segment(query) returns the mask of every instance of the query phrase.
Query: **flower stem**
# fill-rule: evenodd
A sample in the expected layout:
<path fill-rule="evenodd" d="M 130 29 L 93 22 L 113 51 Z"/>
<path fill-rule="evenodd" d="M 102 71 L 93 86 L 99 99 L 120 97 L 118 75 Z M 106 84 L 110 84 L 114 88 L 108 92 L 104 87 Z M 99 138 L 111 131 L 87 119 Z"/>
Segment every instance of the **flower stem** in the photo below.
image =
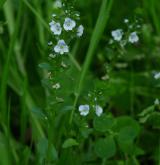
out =
<path fill-rule="evenodd" d="M 90 44 L 88 50 L 84 64 L 82 70 L 78 84 L 76 89 L 75 92 L 76 95 L 75 98 L 69 121 L 70 125 L 72 123 L 73 117 L 76 107 L 77 102 L 81 91 L 83 86 L 84 79 L 88 70 L 89 67 L 93 58 L 94 53 L 97 47 L 103 33 L 107 23 L 109 16 L 110 11 L 113 3 L 113 0 L 103 0 L 103 2 L 102 2 L 98 18 L 92 35 L 91 38 Z"/>

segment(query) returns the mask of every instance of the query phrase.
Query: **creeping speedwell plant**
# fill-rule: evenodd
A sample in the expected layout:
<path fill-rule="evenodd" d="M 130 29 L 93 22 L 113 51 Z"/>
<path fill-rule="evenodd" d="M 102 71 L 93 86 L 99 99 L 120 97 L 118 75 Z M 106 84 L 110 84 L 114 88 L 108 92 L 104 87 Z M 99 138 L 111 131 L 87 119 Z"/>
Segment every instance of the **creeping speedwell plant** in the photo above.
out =
<path fill-rule="evenodd" d="M 160 4 L 159 0 L 57 0 L 0 0 L 0 165 L 117 165 L 160 165 L 160 19 Z"/>

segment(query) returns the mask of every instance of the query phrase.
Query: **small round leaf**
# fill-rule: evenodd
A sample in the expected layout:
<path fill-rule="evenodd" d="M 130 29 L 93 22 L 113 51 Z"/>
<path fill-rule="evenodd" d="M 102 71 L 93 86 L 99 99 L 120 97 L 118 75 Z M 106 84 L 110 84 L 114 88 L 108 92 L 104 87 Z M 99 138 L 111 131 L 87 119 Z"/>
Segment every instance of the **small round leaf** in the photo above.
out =
<path fill-rule="evenodd" d="M 96 117 L 93 124 L 94 124 L 95 131 L 96 130 L 102 132 L 104 132 L 112 128 L 114 121 L 115 120 L 111 117 L 104 115 L 103 115 L 99 117 Z"/>
<path fill-rule="evenodd" d="M 102 139 L 102 138 L 98 140 L 95 144 L 95 151 L 98 156 L 102 158 L 106 158 L 107 159 L 115 155 L 116 151 L 116 147 L 115 142 L 113 138 L 114 137 L 109 137 Z"/>

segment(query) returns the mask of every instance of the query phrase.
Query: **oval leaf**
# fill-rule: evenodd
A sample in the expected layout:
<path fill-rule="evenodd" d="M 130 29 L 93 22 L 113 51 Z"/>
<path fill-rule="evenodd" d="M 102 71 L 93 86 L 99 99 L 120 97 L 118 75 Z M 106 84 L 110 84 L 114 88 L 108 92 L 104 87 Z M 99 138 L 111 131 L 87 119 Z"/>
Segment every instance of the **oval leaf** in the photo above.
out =
<path fill-rule="evenodd" d="M 132 142 L 138 134 L 137 130 L 133 127 L 129 126 L 125 126 L 127 127 L 122 128 L 119 133 L 118 136 L 118 140 L 123 142 L 124 141 L 131 141 Z"/>
<path fill-rule="evenodd" d="M 53 70 L 52 66 L 48 63 L 41 63 L 37 66 L 39 66 L 39 68 L 49 70 Z"/>
<path fill-rule="evenodd" d="M 73 146 L 77 146 L 79 143 L 74 139 L 70 138 L 66 140 L 65 141 L 62 146 L 64 148 L 68 148 Z"/>
<path fill-rule="evenodd" d="M 103 115 L 99 117 L 96 117 L 93 124 L 95 129 L 96 130 L 102 132 L 104 132 L 112 128 L 114 121 L 114 119 L 113 118 L 108 116 Z"/>
<path fill-rule="evenodd" d="M 113 138 L 114 137 L 109 137 L 102 139 L 102 138 L 98 140 L 95 144 L 95 151 L 98 156 L 102 158 L 106 158 L 107 159 L 115 155 L 116 151 L 116 147 L 115 142 Z"/>

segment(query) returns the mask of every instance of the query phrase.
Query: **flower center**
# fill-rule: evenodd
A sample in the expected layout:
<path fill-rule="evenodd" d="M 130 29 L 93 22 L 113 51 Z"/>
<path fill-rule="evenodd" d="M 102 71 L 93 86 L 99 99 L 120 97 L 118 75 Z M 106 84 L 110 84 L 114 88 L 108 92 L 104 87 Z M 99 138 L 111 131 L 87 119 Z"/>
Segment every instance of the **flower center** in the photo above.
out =
<path fill-rule="evenodd" d="M 66 27 L 67 25 L 68 27 L 71 25 L 70 21 L 67 21 L 66 23 Z"/>

